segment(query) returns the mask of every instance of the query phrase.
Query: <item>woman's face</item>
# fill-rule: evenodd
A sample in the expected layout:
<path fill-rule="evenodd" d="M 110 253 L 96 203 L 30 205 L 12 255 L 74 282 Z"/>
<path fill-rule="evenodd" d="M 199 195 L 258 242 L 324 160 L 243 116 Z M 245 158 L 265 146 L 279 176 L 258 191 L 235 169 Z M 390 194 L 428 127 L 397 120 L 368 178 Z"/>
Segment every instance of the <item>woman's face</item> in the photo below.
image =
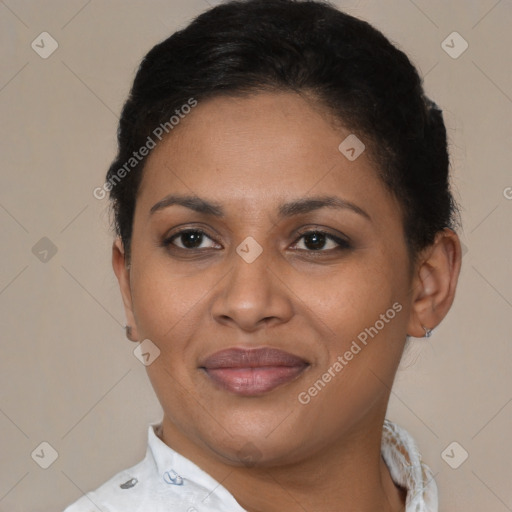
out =
<path fill-rule="evenodd" d="M 382 420 L 393 379 L 405 342 L 411 310 L 412 284 L 401 216 L 397 202 L 381 182 L 366 150 L 355 159 L 361 146 L 338 147 L 351 132 L 334 127 L 324 113 L 293 93 L 261 93 L 247 98 L 216 98 L 199 104 L 148 157 L 136 205 L 131 250 L 130 289 L 124 293 L 129 319 L 138 340 L 151 340 L 161 353 L 146 369 L 165 413 L 164 428 L 179 433 L 200 449 L 228 462 L 251 458 L 263 465 L 299 460 L 347 438 Z"/>

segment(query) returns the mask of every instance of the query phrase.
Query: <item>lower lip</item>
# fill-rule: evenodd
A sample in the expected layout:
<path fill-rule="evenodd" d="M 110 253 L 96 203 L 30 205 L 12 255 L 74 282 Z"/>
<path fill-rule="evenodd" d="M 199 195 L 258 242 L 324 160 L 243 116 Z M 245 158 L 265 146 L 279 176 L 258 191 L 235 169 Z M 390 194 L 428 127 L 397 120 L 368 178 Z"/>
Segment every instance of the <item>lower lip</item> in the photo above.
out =
<path fill-rule="evenodd" d="M 204 368 L 205 371 L 212 380 L 226 390 L 239 395 L 248 396 L 254 396 L 269 392 L 281 385 L 289 382 L 295 379 L 306 369 L 308 365 L 290 367 L 284 366 L 267 367 L 245 368 Z"/>

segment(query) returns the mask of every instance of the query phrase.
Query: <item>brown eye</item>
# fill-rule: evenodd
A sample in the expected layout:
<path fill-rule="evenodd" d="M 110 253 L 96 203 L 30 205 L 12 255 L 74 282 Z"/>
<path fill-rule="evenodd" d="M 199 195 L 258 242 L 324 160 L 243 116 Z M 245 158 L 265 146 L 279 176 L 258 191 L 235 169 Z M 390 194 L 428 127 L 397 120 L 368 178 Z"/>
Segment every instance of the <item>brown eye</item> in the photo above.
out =
<path fill-rule="evenodd" d="M 325 251 L 337 249 L 349 248 L 350 246 L 348 242 L 331 234 L 321 231 L 308 231 L 310 232 L 303 233 L 295 244 L 295 249 L 310 251 Z"/>
<path fill-rule="evenodd" d="M 196 249 L 211 248 L 216 246 L 216 243 L 201 230 L 185 230 L 171 236 L 164 244 L 168 245 L 172 244 L 181 249 L 189 249 L 191 250 Z"/>
<path fill-rule="evenodd" d="M 305 248 L 312 250 L 319 250 L 324 248 L 326 243 L 328 240 L 325 234 L 316 232 L 313 232 L 303 236 Z"/>

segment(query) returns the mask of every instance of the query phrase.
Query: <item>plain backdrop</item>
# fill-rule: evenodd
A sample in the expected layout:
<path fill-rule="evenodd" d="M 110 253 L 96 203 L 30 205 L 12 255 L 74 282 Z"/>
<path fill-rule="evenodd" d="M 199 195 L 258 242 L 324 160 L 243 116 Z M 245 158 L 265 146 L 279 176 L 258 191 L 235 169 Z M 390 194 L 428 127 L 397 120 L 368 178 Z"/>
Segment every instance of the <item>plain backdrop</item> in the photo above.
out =
<path fill-rule="evenodd" d="M 4 0 L 0 2 L 0 140 L 1 148 L 0 225 L 2 234 L 0 276 L 1 339 L 0 382 L 0 511 L 55 512 L 144 457 L 148 424 L 159 420 L 162 413 L 141 363 L 132 355 L 135 345 L 124 338 L 124 312 L 110 260 L 112 238 L 106 201 L 93 196 L 114 156 L 118 116 L 141 58 L 150 48 L 215 3 L 202 0 L 107 1 L 103 0 Z M 443 110 L 449 134 L 455 194 L 462 207 L 464 256 L 458 291 L 452 311 L 430 339 L 415 339 L 403 359 L 391 398 L 388 417 L 408 429 L 418 442 L 423 458 L 433 470 L 440 490 L 440 511 L 512 511 L 512 379 L 511 364 L 512 272 L 512 188 L 511 157 L 512 81 L 510 49 L 512 45 L 512 2 L 508 0 L 429 0 L 337 1 L 337 5 L 351 14 L 369 21 L 409 55 L 424 78 L 426 91 Z M 466 451 L 469 457 L 455 470 L 448 464 L 446 454 L 460 462 Z M 43 457 L 51 457 L 55 450 L 57 458 L 46 470 L 39 466 Z M 59 46 L 47 59 L 39 54 L 50 51 L 53 43 Z"/>

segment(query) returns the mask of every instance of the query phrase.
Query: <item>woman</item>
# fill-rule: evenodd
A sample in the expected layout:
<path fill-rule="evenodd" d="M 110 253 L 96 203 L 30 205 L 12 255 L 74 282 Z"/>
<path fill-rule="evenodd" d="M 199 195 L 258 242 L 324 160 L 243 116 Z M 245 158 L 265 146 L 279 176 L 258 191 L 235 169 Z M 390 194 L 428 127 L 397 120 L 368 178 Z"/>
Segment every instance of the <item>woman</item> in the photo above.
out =
<path fill-rule="evenodd" d="M 384 418 L 394 377 L 409 336 L 429 336 L 451 308 L 461 264 L 460 242 L 454 230 L 457 210 L 450 192 L 446 134 L 441 112 L 424 94 L 418 74 L 406 56 L 374 28 L 319 1 L 253 0 L 225 3 L 199 16 L 195 21 L 152 49 L 142 62 L 121 116 L 118 134 L 119 153 L 109 170 L 104 190 L 110 192 L 117 229 L 112 258 L 127 317 L 127 337 L 140 344 L 138 351 L 163 409 L 163 422 L 150 426 L 147 458 L 69 506 L 66 512 L 113 511 L 356 511 L 360 512 L 437 511 L 437 489 L 431 473 L 406 431 Z"/>

